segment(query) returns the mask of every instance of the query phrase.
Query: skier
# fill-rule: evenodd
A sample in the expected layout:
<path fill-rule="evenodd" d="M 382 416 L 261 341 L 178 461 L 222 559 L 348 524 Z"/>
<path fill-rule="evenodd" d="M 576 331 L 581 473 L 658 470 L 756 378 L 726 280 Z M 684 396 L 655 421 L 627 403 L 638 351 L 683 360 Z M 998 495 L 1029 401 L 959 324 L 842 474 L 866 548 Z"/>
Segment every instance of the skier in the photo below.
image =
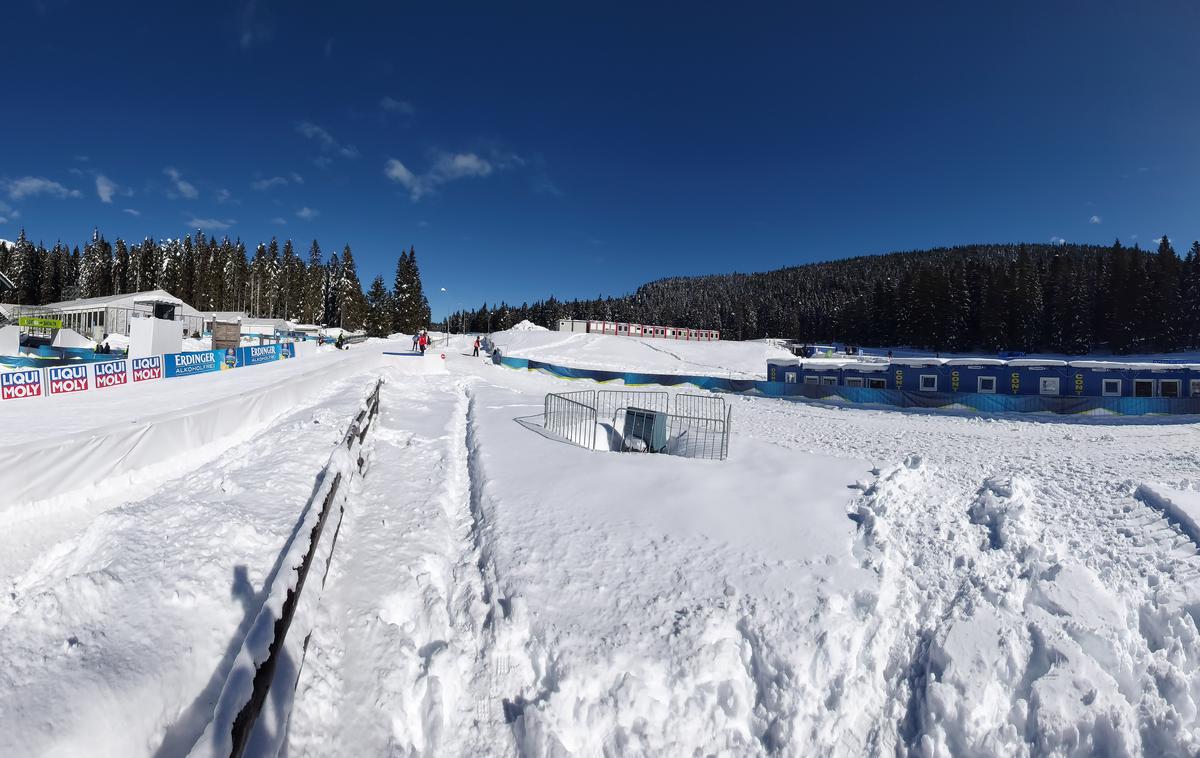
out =
<path fill-rule="evenodd" d="M 339 333 L 335 343 L 335 347 L 340 350 L 344 349 L 344 339 L 343 334 Z"/>
<path fill-rule="evenodd" d="M 413 345 L 412 343 L 412 348 L 413 352 L 417 352 L 419 347 L 420 334 L 415 332 L 412 339 Z"/>
<path fill-rule="evenodd" d="M 480 338 L 477 336 L 474 341 L 473 346 L 473 357 L 478 357 L 481 344 Z"/>
<path fill-rule="evenodd" d="M 419 347 L 422 357 L 425 353 L 428 343 L 428 336 L 426 332 L 422 329 L 419 340 Z"/>

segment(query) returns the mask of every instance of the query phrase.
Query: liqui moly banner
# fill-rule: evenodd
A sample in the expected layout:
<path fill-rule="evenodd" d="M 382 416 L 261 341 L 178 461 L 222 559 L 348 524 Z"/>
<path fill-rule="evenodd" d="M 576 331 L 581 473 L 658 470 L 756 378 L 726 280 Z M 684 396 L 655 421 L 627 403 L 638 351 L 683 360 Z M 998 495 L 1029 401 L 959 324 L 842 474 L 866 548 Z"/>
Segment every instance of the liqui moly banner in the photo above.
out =
<path fill-rule="evenodd" d="M 128 376 L 128 360 L 115 360 L 93 364 L 94 384 L 95 388 L 103 388 L 127 384 Z"/>
<path fill-rule="evenodd" d="M 132 358 L 132 378 L 134 382 L 163 379 L 163 356 Z"/>
<path fill-rule="evenodd" d="M 24 370 L 0 373 L 0 400 L 42 396 L 42 381 L 41 370 L 35 368 Z"/>
<path fill-rule="evenodd" d="M 54 395 L 85 391 L 89 387 L 86 364 L 52 367 L 48 368 L 49 394 Z"/>
<path fill-rule="evenodd" d="M 295 347 L 293 343 L 243 347 L 238 349 L 238 366 L 251 366 L 294 357 L 295 353 Z"/>
<path fill-rule="evenodd" d="M 194 375 L 230 369 L 238 366 L 237 348 L 231 348 L 223 350 L 210 350 L 163 355 L 165 367 L 164 375 L 169 378 Z"/>

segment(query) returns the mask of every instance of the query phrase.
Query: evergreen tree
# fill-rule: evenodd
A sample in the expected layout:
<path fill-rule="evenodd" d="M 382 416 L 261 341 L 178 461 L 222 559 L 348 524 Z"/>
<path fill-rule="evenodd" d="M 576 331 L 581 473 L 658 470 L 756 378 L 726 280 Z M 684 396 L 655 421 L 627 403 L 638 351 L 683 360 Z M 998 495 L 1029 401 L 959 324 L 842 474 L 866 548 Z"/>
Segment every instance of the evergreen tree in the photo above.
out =
<path fill-rule="evenodd" d="M 367 313 L 366 328 L 368 336 L 377 337 L 385 337 L 390 333 L 392 324 L 392 316 L 391 297 L 387 289 L 382 275 L 377 275 L 373 280 L 369 291 L 366 297 Z"/>
<path fill-rule="evenodd" d="M 302 308 L 301 306 L 302 318 L 308 323 L 321 325 L 324 321 L 326 273 L 321 250 L 315 239 L 310 249 L 308 263 L 306 269 Z"/>

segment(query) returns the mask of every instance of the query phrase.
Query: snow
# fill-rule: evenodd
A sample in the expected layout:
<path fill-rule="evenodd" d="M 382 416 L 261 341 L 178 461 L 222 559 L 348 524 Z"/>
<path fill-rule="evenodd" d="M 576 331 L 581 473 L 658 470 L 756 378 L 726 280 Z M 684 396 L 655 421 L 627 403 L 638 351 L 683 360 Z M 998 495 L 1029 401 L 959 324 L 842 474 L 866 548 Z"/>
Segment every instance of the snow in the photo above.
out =
<path fill-rule="evenodd" d="M 700 374 L 751 378 L 764 376 L 767 359 L 792 357 L 788 351 L 775 345 L 759 342 L 706 342 L 549 331 L 522 331 L 510 330 L 491 334 L 492 340 L 505 356 L 526 358 L 554 364 L 585 368 L 675 374 Z"/>
<path fill-rule="evenodd" d="M 520 332 L 540 332 L 549 331 L 547 328 L 533 323 L 527 320 L 522 320 L 522 321 L 512 326 L 509 331 Z"/>
<path fill-rule="evenodd" d="M 0 541 L 0 581 L 0 754 L 205 754 L 221 740 L 230 706 L 217 698 L 246 684 L 247 658 L 277 606 L 279 573 L 305 524 L 302 508 L 367 387 L 384 377 L 380 419 L 364 447 L 365 476 L 346 490 L 344 517 L 323 590 L 309 595 L 288 650 L 296 687 L 274 689 L 263 722 L 282 755 L 529 755 L 1195 755 L 1200 749 L 1200 466 L 1194 423 L 1080 423 L 847 408 L 735 395 L 729 460 L 715 461 L 585 450 L 535 433 L 513 419 L 539 413 L 545 392 L 594 387 L 469 358 L 469 337 L 454 337 L 442 358 L 396 355 L 396 341 L 380 340 L 225 375 L 156 382 L 139 393 L 88 394 L 52 413 L 26 414 L 20 402 L 0 406 L 1 417 L 31 451 L 18 467 L 65 465 L 38 450 L 133 421 L 165 424 L 230 396 L 260 398 L 282 381 L 304 385 L 280 412 L 208 442 L 180 438 L 172 468 L 76 504 L 31 509 Z M 777 352 L 764 343 L 669 343 L 670 354 L 635 338 L 511 331 L 494 336 L 507 352 L 570 365 L 665 373 L 757 372 Z"/>

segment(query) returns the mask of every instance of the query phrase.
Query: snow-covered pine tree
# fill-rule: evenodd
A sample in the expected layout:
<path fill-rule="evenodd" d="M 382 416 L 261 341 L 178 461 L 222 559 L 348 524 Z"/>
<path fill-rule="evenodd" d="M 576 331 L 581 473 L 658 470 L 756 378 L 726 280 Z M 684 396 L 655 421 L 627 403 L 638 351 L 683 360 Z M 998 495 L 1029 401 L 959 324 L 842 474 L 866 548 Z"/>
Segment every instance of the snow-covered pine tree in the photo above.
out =
<path fill-rule="evenodd" d="M 366 318 L 365 305 L 360 281 L 357 272 L 356 264 L 350 247 L 347 243 L 343 250 L 341 261 L 341 273 L 336 291 L 337 305 L 340 316 L 340 323 L 343 327 L 354 330 L 363 328 Z"/>
<path fill-rule="evenodd" d="M 323 257 L 318 242 L 314 239 L 311 246 L 307 265 L 305 271 L 305 278 L 302 309 L 302 317 L 307 323 L 316 324 L 323 324 L 325 301 L 326 271 L 323 261 Z"/>

